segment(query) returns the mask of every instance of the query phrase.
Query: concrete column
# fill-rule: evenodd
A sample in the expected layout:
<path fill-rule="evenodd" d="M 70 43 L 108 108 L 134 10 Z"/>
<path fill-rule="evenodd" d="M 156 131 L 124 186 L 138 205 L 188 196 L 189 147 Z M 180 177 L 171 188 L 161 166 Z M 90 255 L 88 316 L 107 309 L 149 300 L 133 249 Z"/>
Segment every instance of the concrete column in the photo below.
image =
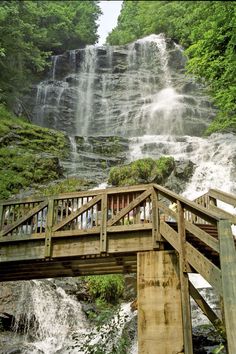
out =
<path fill-rule="evenodd" d="M 183 332 L 181 308 L 181 299 L 178 258 L 175 251 L 150 251 L 138 253 L 137 281 L 138 295 L 138 354 L 172 354 L 183 353 Z"/>

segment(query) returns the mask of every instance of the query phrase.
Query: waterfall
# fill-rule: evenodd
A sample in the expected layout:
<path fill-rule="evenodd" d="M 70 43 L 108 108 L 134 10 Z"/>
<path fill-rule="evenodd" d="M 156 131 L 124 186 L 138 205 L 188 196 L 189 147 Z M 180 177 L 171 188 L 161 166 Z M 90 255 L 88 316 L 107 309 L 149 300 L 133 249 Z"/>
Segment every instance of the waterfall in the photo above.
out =
<path fill-rule="evenodd" d="M 130 302 L 122 304 L 116 313 L 111 317 L 107 323 L 98 328 L 91 324 L 84 312 L 81 304 L 77 301 L 75 297 L 67 295 L 63 288 L 54 284 L 53 280 L 47 280 L 45 281 L 31 281 L 18 283 L 21 287 L 21 291 L 16 310 L 14 329 L 15 333 L 20 330 L 24 329 L 24 342 L 21 353 L 24 354 L 52 354 L 56 353 L 65 354 L 82 354 L 95 352 L 98 348 L 102 349 L 104 353 L 112 353 L 115 346 L 117 346 L 123 330 L 126 325 L 135 317 L 137 311 L 132 311 Z M 17 343 L 16 334 L 12 341 Z"/>
<path fill-rule="evenodd" d="M 53 56 L 52 57 L 52 80 L 55 80 L 56 72 L 57 63 L 59 58 L 59 56 L 57 55 Z"/>
<path fill-rule="evenodd" d="M 199 135 L 203 132 L 214 115 L 215 111 L 203 89 L 190 78 L 186 76 L 184 70 L 185 60 L 180 47 L 161 34 L 149 36 L 130 44 L 122 46 L 88 46 L 83 49 L 69 51 L 57 58 L 55 55 L 52 59 L 52 77 L 38 85 L 35 109 L 36 115 L 35 123 L 62 130 L 70 134 L 86 136 L 97 135 L 118 135 L 127 137 L 142 136 L 146 134 Z"/>
<path fill-rule="evenodd" d="M 129 148 L 126 154 L 129 162 L 146 156 L 157 159 L 161 156 L 172 156 L 177 160 L 191 160 L 195 165 L 194 173 L 183 194 L 189 199 L 193 199 L 206 192 L 210 188 L 216 188 L 229 192 L 236 193 L 235 179 L 236 175 L 236 140 L 234 134 L 214 134 L 209 137 L 203 137 L 203 133 L 214 117 L 216 112 L 202 86 L 186 75 L 184 68 L 186 60 L 183 55 L 183 49 L 161 34 L 149 36 L 123 46 L 88 46 L 82 49 L 72 50 L 61 55 L 52 57 L 52 68 L 48 78 L 37 85 L 34 110 L 34 122 L 40 125 L 64 131 L 68 134 L 71 146 L 71 159 L 67 168 L 68 173 L 82 177 L 87 174 L 100 175 L 102 156 L 95 155 L 93 147 L 98 145 L 97 136 L 104 143 L 103 137 L 117 136 L 126 137 L 129 141 Z M 69 298 L 61 288 L 53 288 L 46 282 L 27 282 L 28 289 L 21 299 L 27 299 L 24 306 L 19 298 L 19 303 L 24 309 L 27 330 L 25 334 L 27 348 L 24 353 L 43 354 L 57 353 L 64 354 L 88 353 L 80 349 L 81 342 L 87 345 L 96 345 L 99 341 L 103 347 L 106 329 L 102 328 L 102 332 L 92 331 L 87 320 L 82 313 L 80 304 L 73 298 Z M 121 308 L 121 316 L 133 317 L 127 305 Z M 30 324 L 33 317 L 37 325 L 33 334 Z M 197 279 L 198 287 L 209 285 Z M 132 353 L 137 352 L 137 347 L 134 343 Z M 84 144 L 78 145 L 78 135 Z M 16 325 L 20 325 L 20 311 Z M 108 346 L 104 352 L 108 353 L 110 349 L 108 340 Z M 118 337 L 120 329 L 114 335 Z M 30 341 L 30 334 L 35 339 Z M 118 322 L 114 317 L 113 324 Z M 90 331 L 91 337 L 87 336 Z"/>

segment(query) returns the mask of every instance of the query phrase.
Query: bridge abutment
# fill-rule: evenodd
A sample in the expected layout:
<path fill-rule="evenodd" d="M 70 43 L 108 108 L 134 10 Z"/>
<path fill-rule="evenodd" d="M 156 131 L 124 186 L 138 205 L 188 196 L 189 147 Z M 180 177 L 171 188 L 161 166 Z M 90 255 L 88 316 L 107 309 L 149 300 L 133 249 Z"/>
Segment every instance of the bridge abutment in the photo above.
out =
<path fill-rule="evenodd" d="M 179 275 L 179 265 L 177 255 L 175 251 L 150 251 L 138 253 L 137 281 L 138 293 L 138 350 L 139 354 L 158 354 L 156 353 L 166 354 L 183 353 L 183 331 L 181 305 L 180 280 Z"/>

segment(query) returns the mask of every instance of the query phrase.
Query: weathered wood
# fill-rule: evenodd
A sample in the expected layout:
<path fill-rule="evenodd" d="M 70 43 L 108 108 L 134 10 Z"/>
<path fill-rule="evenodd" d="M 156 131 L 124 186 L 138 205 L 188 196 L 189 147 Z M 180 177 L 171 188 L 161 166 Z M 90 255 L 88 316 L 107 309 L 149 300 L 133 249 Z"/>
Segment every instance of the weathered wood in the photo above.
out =
<path fill-rule="evenodd" d="M 111 226 L 113 225 L 121 219 L 128 213 L 132 210 L 144 200 L 149 196 L 151 195 L 152 191 L 152 189 L 150 188 L 144 192 L 132 201 L 128 206 L 123 209 L 114 217 L 108 221 L 107 226 Z"/>
<path fill-rule="evenodd" d="M 192 334 L 192 329 L 191 312 L 189 292 L 189 284 L 187 270 L 186 247 L 186 237 L 184 215 L 184 210 L 182 205 L 180 201 L 177 201 L 178 213 L 178 222 L 179 248 L 180 249 L 179 256 L 179 264 L 180 278 L 181 292 L 182 314 L 183 327 L 184 341 L 184 349 L 185 353 L 191 354 L 193 353 Z"/>
<path fill-rule="evenodd" d="M 221 267 L 223 296 L 224 312 L 224 317 L 227 335 L 228 353 L 231 354 L 236 354 L 236 335 L 235 337 L 236 329 L 236 257 L 235 246 L 231 230 L 231 226 L 229 220 L 221 220 L 218 225 L 218 229 L 220 244 L 220 261 Z"/>
<path fill-rule="evenodd" d="M 159 242 L 161 241 L 160 226 L 160 219 L 159 210 L 157 206 L 158 198 L 157 193 L 153 188 L 152 193 L 152 232 L 153 248 L 159 248 L 160 246 Z"/>
<path fill-rule="evenodd" d="M 153 251 L 138 253 L 137 279 L 138 295 L 138 352 L 141 354 L 154 354 L 159 353 L 163 354 L 178 353 L 182 353 L 183 349 L 183 333 L 181 313 L 181 303 L 180 288 L 178 260 L 175 251 Z"/>
<path fill-rule="evenodd" d="M 53 224 L 54 208 L 54 199 L 52 198 L 50 198 L 48 202 L 48 208 L 46 225 L 45 236 L 45 258 L 49 258 L 51 257 L 52 247 L 52 228 Z"/>
<path fill-rule="evenodd" d="M 189 285 L 191 293 L 199 305 L 213 322 L 217 322 L 215 315 L 204 300 L 189 284 L 187 272 L 197 271 L 212 285 L 223 299 L 225 319 L 230 354 L 236 352 L 234 334 L 236 323 L 236 269 L 236 254 L 229 222 L 219 220 L 223 217 L 236 222 L 236 217 L 214 206 L 216 200 L 221 200 L 235 207 L 236 197 L 217 191 L 211 191 L 197 200 L 198 205 L 156 184 L 82 192 L 64 193 L 51 198 L 28 198 L 15 201 L 4 201 L 0 207 L 0 216 L 5 215 L 6 223 L 11 223 L 1 234 L 0 281 L 53 277 L 136 272 L 136 255 L 139 251 L 142 266 L 139 270 L 139 290 L 142 295 L 139 307 L 139 330 L 143 331 L 140 341 L 140 353 L 170 353 L 170 347 L 174 345 L 173 350 L 181 352 L 183 348 L 182 328 L 184 328 L 185 354 L 192 354 L 189 298 Z M 29 220 L 35 221 L 40 211 L 48 206 L 45 232 L 35 231 Z M 150 202 L 152 206 L 152 218 L 149 223 L 140 223 L 140 209 L 150 207 Z M 161 201 L 161 197 L 178 204 L 178 211 L 174 212 Z M 176 223 L 160 221 L 160 211 L 176 219 Z M 60 216 L 60 222 L 53 226 L 53 217 L 57 218 L 60 206 L 65 207 L 65 214 Z M 84 218 L 88 221 L 89 212 L 94 223 L 83 225 Z M 217 265 L 219 260 L 216 255 L 220 252 L 221 270 Z M 162 247 L 168 249 L 172 246 L 176 251 L 162 251 Z M 183 319 L 179 319 L 181 299 Z M 72 205 L 72 209 L 77 211 L 69 212 L 69 201 Z M 202 219 L 206 225 L 195 225 Z M 177 260 L 176 250 L 179 254 L 179 264 L 176 268 Z M 205 247 L 201 253 L 194 245 L 196 241 L 198 249 Z M 186 241 L 186 230 L 190 233 Z M 219 221 L 218 233 L 215 227 Z M 213 262 L 209 261 L 208 257 L 212 256 Z M 178 331 L 178 341 L 174 340 Z M 136 211 L 131 217 L 130 211 Z M 179 281 L 182 285 L 180 294 Z M 68 230 L 62 230 L 66 225 Z M 154 247 L 159 252 L 153 252 Z M 146 323 L 151 326 L 146 329 Z M 176 343 L 181 346 L 176 349 Z M 220 242 L 217 238 L 220 233 Z M 142 268 L 144 272 L 140 277 Z M 12 221 L 18 217 L 18 221 Z M 149 263 L 148 259 L 154 261 Z M 22 217 L 18 216 L 27 213 Z"/>
<path fill-rule="evenodd" d="M 210 222 L 210 223 L 215 224 L 219 219 L 218 215 L 217 215 L 212 211 L 210 211 L 200 205 L 190 201 L 183 197 L 159 185 L 153 184 L 154 188 L 162 195 L 168 199 L 172 202 L 174 202 L 178 199 L 182 204 L 185 209 L 189 211 L 203 219 Z"/>
<path fill-rule="evenodd" d="M 100 252 L 107 252 L 107 194 L 104 194 L 102 197 L 101 209 L 102 213 L 101 227 L 100 236 Z"/>
<path fill-rule="evenodd" d="M 4 206 L 10 206 L 19 205 L 27 203 L 41 203 L 47 200 L 47 198 L 45 197 L 36 198 L 38 197 L 27 197 L 29 198 L 19 199 L 14 199 L 4 200 L 0 200 L 0 204 Z"/>
<path fill-rule="evenodd" d="M 161 234 L 165 240 L 166 240 L 171 244 L 173 248 L 179 252 L 180 252 L 180 247 L 179 238 L 178 234 L 173 228 L 163 221 L 161 221 L 160 224 L 160 230 Z"/>
<path fill-rule="evenodd" d="M 233 224 L 236 224 L 236 216 L 229 213 L 221 209 L 220 208 L 213 205 L 209 205 L 209 210 L 213 211 L 220 216 L 219 217 L 219 218 L 226 219 L 230 220 Z"/>
<path fill-rule="evenodd" d="M 3 205 L 0 204 L 0 231 L 2 228 L 2 224 L 3 210 Z M 0 236 L 1 238 L 1 234 Z"/>
<path fill-rule="evenodd" d="M 217 200 L 219 200 L 227 204 L 229 204 L 235 207 L 236 205 L 236 196 L 233 195 L 216 189 L 210 189 L 208 193 L 209 196 L 216 199 Z"/>
<path fill-rule="evenodd" d="M 186 229 L 190 232 L 200 240 L 217 252 L 219 253 L 219 241 L 203 230 L 198 227 L 198 226 L 191 223 L 187 221 L 185 221 L 185 225 Z"/>
<path fill-rule="evenodd" d="M 10 236 L 12 235 L 5 236 L 1 238 L 0 239 L 0 244 L 11 244 L 14 248 L 14 244 L 22 242 L 29 240 L 32 240 L 37 239 L 37 240 L 41 239 L 45 239 L 45 233 L 41 233 L 27 234 L 21 233 L 23 234 L 19 234 L 16 236 Z"/>
<path fill-rule="evenodd" d="M 221 320 L 217 315 L 211 308 L 205 300 L 191 282 L 190 280 L 189 283 L 189 287 L 190 295 L 199 307 L 209 320 L 219 332 L 222 336 L 223 331 L 222 333 L 223 324 Z"/>
<path fill-rule="evenodd" d="M 220 269 L 204 256 L 196 249 L 190 244 L 187 241 L 186 246 L 186 256 L 187 260 L 194 269 L 200 274 L 215 288 L 219 295 L 222 295 L 221 274 L 221 273 Z"/>
<path fill-rule="evenodd" d="M 17 220 L 17 221 L 12 224 L 8 226 L 3 230 L 2 229 L 1 236 L 2 236 L 6 235 L 15 229 L 19 226 L 25 223 L 28 219 L 32 217 L 40 211 L 47 206 L 48 202 L 48 200 L 47 200 L 38 205 L 32 209 L 25 215 Z"/>

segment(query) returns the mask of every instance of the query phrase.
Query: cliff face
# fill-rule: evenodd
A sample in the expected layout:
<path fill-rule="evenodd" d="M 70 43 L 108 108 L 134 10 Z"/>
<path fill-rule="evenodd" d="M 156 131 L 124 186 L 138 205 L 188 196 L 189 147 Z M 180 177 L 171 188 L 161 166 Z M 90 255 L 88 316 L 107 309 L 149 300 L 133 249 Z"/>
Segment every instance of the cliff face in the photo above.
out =
<path fill-rule="evenodd" d="M 152 35 L 128 45 L 122 46 L 89 46 L 83 49 L 69 51 L 61 55 L 53 57 L 51 70 L 47 79 L 34 88 L 32 94 L 35 99 L 28 100 L 27 105 L 37 124 L 65 131 L 70 135 L 80 135 L 84 136 L 97 135 L 119 135 L 128 137 L 148 134 L 201 135 L 215 113 L 202 89 L 190 79 L 186 77 L 184 68 L 185 62 L 181 49 L 172 41 L 161 35 Z"/>

